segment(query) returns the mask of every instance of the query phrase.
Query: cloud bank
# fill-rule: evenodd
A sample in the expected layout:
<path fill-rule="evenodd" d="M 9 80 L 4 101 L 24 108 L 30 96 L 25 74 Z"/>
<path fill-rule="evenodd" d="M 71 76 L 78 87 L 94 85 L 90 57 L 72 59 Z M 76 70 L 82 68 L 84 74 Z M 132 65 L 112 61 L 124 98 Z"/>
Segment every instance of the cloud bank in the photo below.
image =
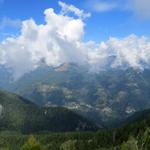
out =
<path fill-rule="evenodd" d="M 95 69 L 102 68 L 119 68 L 123 69 L 125 68 L 132 67 L 138 69 L 150 68 L 150 43 L 147 38 L 143 36 L 144 37 L 139 38 L 135 35 L 134 34 L 122 39 L 114 38 L 110 38 L 106 43 L 102 42 L 99 45 L 94 51 L 90 51 L 89 54 L 89 60 L 92 65 Z"/>
<path fill-rule="evenodd" d="M 140 38 L 135 35 L 131 35 L 125 38 L 121 39 L 115 38 L 111 38 L 106 42 L 102 42 L 98 44 L 93 41 L 90 41 L 86 43 L 82 41 L 84 34 L 84 24 L 83 20 L 87 15 L 83 12 L 71 5 L 60 2 L 59 3 L 62 7 L 62 11 L 57 15 L 52 8 L 44 10 L 46 24 L 37 25 L 33 19 L 23 21 L 22 24 L 21 35 L 16 38 L 8 38 L 0 43 L 0 64 L 4 65 L 12 71 L 15 80 L 20 77 L 24 74 L 33 70 L 40 65 L 42 59 L 49 66 L 55 67 L 60 65 L 64 63 L 74 63 L 91 66 L 90 67 L 91 70 L 96 71 L 106 68 L 121 68 L 132 67 L 142 69 L 145 67 L 149 67 L 150 63 L 150 44 L 149 40 L 145 37 L 140 37 Z M 66 9 L 67 12 L 74 12 L 79 18 L 70 17 L 63 13 Z"/>

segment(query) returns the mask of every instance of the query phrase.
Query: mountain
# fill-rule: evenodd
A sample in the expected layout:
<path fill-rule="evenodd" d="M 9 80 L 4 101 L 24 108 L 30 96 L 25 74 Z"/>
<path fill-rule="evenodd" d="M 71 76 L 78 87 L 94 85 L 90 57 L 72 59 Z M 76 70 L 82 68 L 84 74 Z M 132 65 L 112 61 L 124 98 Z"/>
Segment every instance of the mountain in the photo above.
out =
<path fill-rule="evenodd" d="M 137 120 L 137 121 L 131 123 L 115 129 L 111 130 L 101 130 L 97 132 L 63 132 L 59 133 L 43 132 L 38 133 L 31 136 L 27 134 L 22 134 L 15 132 L 5 131 L 1 131 L 0 134 L 0 140 L 1 138 L 0 147 L 2 149 L 12 150 L 29 149 L 33 149 L 35 148 L 40 150 L 41 149 L 48 150 L 52 149 L 53 150 L 149 150 L 150 146 L 150 110 L 147 110 L 143 112 L 139 112 L 132 116 L 136 116 Z M 143 117 L 137 114 L 144 114 Z"/>
<path fill-rule="evenodd" d="M 76 65 L 77 64 L 65 64 L 55 68 L 42 65 L 33 71 L 26 74 L 16 81 L 15 81 L 7 86 L 7 90 L 18 94 L 41 106 L 59 106 L 67 108 L 79 113 L 83 115 L 99 122 L 99 123 L 107 128 L 111 128 L 116 127 L 122 124 L 121 122 L 134 113 L 138 111 L 146 109 L 150 107 L 150 92 L 150 70 L 148 69 L 143 70 L 143 71 L 130 68 L 122 70 L 120 69 L 112 69 L 102 70 L 96 73 L 90 72 L 88 67 Z M 111 57 L 111 62 L 113 59 Z"/>
<path fill-rule="evenodd" d="M 136 112 L 132 115 L 128 117 L 124 120 L 122 124 L 131 124 L 136 122 L 145 121 L 147 120 L 147 123 L 150 118 L 150 109 L 145 109 L 147 110 L 138 111 Z"/>
<path fill-rule="evenodd" d="M 0 89 L 6 89 L 9 84 L 11 83 L 12 79 L 12 75 L 4 65 L 0 65 Z"/>
<path fill-rule="evenodd" d="M 150 122 L 150 109 L 145 110 L 141 111 L 135 113 L 127 119 L 126 125 L 120 127 L 112 130 L 101 130 L 97 132 L 79 132 L 88 130 L 92 131 L 96 131 L 97 126 L 92 123 L 83 117 L 65 108 L 57 107 L 53 108 L 49 107 L 41 107 L 15 94 L 10 93 L 6 91 L 0 91 L 0 140 L 1 138 L 0 147 L 3 149 L 19 150 L 31 140 L 29 136 L 31 133 L 38 139 L 37 143 L 41 145 L 45 150 L 53 149 L 54 150 L 63 150 L 67 149 L 82 150 L 95 150 L 99 149 L 110 150 L 114 149 L 119 150 L 124 150 L 124 146 L 128 150 L 127 148 L 132 149 L 136 148 L 136 150 L 145 150 L 149 149 L 150 138 L 150 128 L 149 130 Z M 77 132 L 62 132 L 63 131 L 79 131 Z M 30 142 L 30 145 L 34 144 L 33 142 Z M 51 133 L 54 132 L 60 132 L 62 133 Z M 34 137 L 32 135 L 32 141 Z M 27 142 L 27 137 L 29 139 Z"/>
<path fill-rule="evenodd" d="M 21 97 L 11 93 L 4 91 L 0 91 L 0 130 L 2 131 L 7 130 L 18 131 L 24 133 L 31 133 L 43 131 L 61 132 L 66 131 L 77 131 L 75 130 L 84 131 L 89 130 L 93 131 L 98 129 L 98 126 L 93 123 L 85 118 L 65 108 L 57 107 L 44 107 L 38 106 L 29 101 L 28 101 Z"/>

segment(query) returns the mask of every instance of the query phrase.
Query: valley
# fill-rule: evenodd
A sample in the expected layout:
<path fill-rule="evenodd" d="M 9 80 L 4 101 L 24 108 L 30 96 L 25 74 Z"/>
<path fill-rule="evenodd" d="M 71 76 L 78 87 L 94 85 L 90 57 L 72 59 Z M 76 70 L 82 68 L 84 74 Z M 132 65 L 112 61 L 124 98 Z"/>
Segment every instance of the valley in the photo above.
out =
<path fill-rule="evenodd" d="M 67 108 L 94 120 L 106 128 L 112 128 L 120 126 L 125 119 L 134 113 L 138 111 L 150 108 L 150 96 L 149 92 L 150 88 L 150 79 L 149 81 L 150 70 L 146 69 L 143 71 L 137 70 L 130 68 L 123 70 L 118 69 L 114 70 L 109 70 L 101 71 L 98 73 L 89 72 L 89 69 L 85 66 L 80 66 L 73 64 L 64 64 L 59 67 L 55 68 L 50 67 L 43 65 L 35 70 L 31 72 L 26 74 L 22 77 L 16 81 L 12 81 L 8 84 L 6 83 L 4 89 L 14 93 L 18 94 L 27 99 L 41 106 L 47 106 L 54 107 L 58 106 Z"/>
<path fill-rule="evenodd" d="M 0 149 L 5 150 L 26 150 L 38 147 L 38 150 L 121 150 L 129 150 L 130 148 L 133 150 L 147 150 L 150 142 L 150 130 L 149 128 L 150 124 L 149 93 L 150 84 L 149 83 L 150 70 L 141 71 L 130 68 L 126 70 L 108 70 L 93 74 L 84 66 L 80 66 L 73 64 L 63 65 L 56 68 L 51 68 L 44 65 L 25 75 L 17 81 L 2 80 L 5 86 L 0 91 Z M 10 91 L 17 94 L 13 94 L 7 91 Z"/>
<path fill-rule="evenodd" d="M 24 150 L 28 149 L 49 150 L 49 149 L 56 150 L 109 150 L 131 150 L 129 149 L 136 150 L 145 150 L 149 149 L 150 143 L 150 128 L 149 130 L 150 122 L 150 110 L 146 112 L 139 112 L 141 113 L 143 117 L 138 119 L 137 115 L 136 114 L 137 120 L 136 121 L 129 124 L 116 129 L 110 130 L 102 130 L 95 132 L 83 132 L 79 131 L 69 132 L 49 132 L 47 131 L 35 133 L 31 135 L 25 134 L 19 133 L 21 132 L 11 131 L 1 131 L 0 134 L 0 148 L 3 150 L 20 150 L 20 149 Z"/>
<path fill-rule="evenodd" d="M 85 0 L 81 1 L 75 0 L 7 0 L 0 0 L 0 150 L 150 150 L 150 7 L 150 0 Z"/>
<path fill-rule="evenodd" d="M 149 128 L 150 124 L 149 119 L 150 110 L 149 109 L 149 77 L 150 71 L 146 70 L 142 72 L 131 68 L 126 70 L 111 70 L 103 71 L 94 74 L 88 71 L 86 67 L 80 66 L 73 64 L 66 64 L 56 68 L 51 68 L 44 65 L 29 73 L 24 75 L 23 77 L 15 81 L 6 79 L 6 81 L 1 79 L 5 85 L 0 92 L 0 148 L 3 150 L 25 150 L 29 148 L 39 147 L 39 150 L 109 150 L 128 150 L 129 146 L 136 150 L 146 150 L 149 146 L 150 133 Z M 5 90 L 8 90 L 18 94 L 13 94 Z M 7 75 L 11 80 L 11 76 Z"/>
<path fill-rule="evenodd" d="M 14 94 L 9 93 L 5 91 L 0 91 L 0 102 L 1 106 L 0 123 L 0 131 L 5 131 L 9 130 L 16 131 L 26 134 L 29 134 L 42 131 L 60 132 L 71 131 L 87 131 L 85 130 L 92 131 L 100 129 L 97 125 L 89 121 L 85 118 L 67 109 L 59 107 L 44 107 L 38 106 L 27 100 L 21 97 Z"/>

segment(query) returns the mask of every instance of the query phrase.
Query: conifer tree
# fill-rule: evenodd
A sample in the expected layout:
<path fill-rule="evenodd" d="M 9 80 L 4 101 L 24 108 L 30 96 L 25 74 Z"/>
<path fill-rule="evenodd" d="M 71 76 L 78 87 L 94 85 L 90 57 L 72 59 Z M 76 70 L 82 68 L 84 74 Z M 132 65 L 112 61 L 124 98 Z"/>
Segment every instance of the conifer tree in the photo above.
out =
<path fill-rule="evenodd" d="M 43 146 L 41 146 L 41 144 L 37 141 L 36 140 L 34 137 L 35 136 L 30 136 L 27 142 L 27 143 L 24 144 L 22 148 L 22 150 L 45 150 Z"/>
<path fill-rule="evenodd" d="M 124 142 L 121 146 L 121 150 L 139 150 L 137 144 L 137 142 L 134 137 L 130 136 L 128 141 L 126 143 Z"/>

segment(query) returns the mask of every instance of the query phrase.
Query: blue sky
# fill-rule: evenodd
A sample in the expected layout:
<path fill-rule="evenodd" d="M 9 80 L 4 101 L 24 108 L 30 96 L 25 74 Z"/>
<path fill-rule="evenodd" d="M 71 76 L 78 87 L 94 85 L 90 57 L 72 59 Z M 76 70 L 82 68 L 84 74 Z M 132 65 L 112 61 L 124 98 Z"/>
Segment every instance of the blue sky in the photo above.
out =
<path fill-rule="evenodd" d="M 131 34 L 135 34 L 138 36 L 143 36 L 150 37 L 150 29 L 149 31 L 150 23 L 150 18 L 142 19 L 135 13 L 134 9 L 126 8 L 132 4 L 125 0 L 104 0 L 106 1 L 100 0 L 85 0 L 81 1 L 77 0 L 62 0 L 67 4 L 71 4 L 87 12 L 91 13 L 91 17 L 85 19 L 84 22 L 86 24 L 85 28 L 85 32 L 84 41 L 92 40 L 98 42 L 107 40 L 111 37 L 125 37 Z M 0 35 L 1 33 L 0 39 L 1 41 L 10 35 L 16 35 L 20 34 L 20 27 L 19 20 L 21 21 L 33 18 L 37 24 L 41 24 L 45 23 L 43 11 L 48 8 L 53 8 L 57 14 L 61 9 L 56 0 L 0 0 Z M 99 4 L 99 8 L 104 3 L 110 7 L 103 9 L 95 8 L 94 5 Z"/>
<path fill-rule="evenodd" d="M 75 63 L 84 65 L 88 65 L 91 71 L 97 71 L 108 68 L 122 68 L 131 67 L 141 69 L 150 68 L 150 8 L 149 10 L 150 0 L 81 0 L 83 1 L 75 0 L 62 0 L 58 1 L 54 0 L 0 0 L 0 65 L 4 65 L 12 71 L 15 79 L 19 79 L 23 74 L 31 71 L 38 67 L 43 59 L 48 66 L 57 67 L 62 64 L 67 63 Z"/>

